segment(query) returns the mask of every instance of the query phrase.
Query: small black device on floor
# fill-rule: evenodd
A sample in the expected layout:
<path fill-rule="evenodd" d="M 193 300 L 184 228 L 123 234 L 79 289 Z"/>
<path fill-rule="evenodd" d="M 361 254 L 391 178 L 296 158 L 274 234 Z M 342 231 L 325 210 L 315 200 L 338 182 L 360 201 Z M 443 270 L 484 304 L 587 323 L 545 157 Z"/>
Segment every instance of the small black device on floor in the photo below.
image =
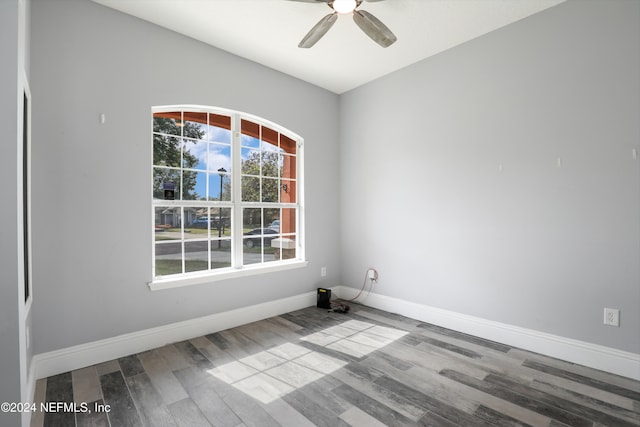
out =
<path fill-rule="evenodd" d="M 321 288 L 317 288 L 317 307 L 319 308 L 330 309 L 331 307 L 331 290 L 329 289 Z"/>

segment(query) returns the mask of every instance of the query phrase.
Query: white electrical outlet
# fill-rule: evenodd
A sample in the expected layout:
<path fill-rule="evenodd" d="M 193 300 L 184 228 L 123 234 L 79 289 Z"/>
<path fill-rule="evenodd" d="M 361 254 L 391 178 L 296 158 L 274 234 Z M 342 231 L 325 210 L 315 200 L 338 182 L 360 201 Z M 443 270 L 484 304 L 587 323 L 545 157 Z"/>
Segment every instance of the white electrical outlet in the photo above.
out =
<path fill-rule="evenodd" d="M 606 308 L 604 308 L 604 323 L 605 325 L 614 326 L 619 326 L 619 316 L 620 314 L 618 309 Z"/>
<path fill-rule="evenodd" d="M 327 271 L 326 272 L 326 267 L 322 267 L 321 270 L 321 277 L 326 277 Z"/>

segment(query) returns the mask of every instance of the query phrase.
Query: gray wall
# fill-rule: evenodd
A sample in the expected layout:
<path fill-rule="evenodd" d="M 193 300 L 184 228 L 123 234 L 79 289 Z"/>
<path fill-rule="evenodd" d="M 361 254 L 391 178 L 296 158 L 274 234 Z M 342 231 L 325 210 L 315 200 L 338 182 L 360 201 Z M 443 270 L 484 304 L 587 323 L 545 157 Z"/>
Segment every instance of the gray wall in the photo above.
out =
<path fill-rule="evenodd" d="M 376 267 L 381 275 L 374 292 L 410 301 L 509 324 L 639 353 L 640 351 L 640 160 L 632 159 L 632 148 L 639 148 L 640 87 L 640 1 L 568 1 L 383 78 L 341 96 L 341 221 L 342 251 L 349 257 L 342 267 L 342 283 L 359 289 L 366 267 Z M 621 309 L 621 328 L 603 326 L 603 307 Z"/>
<path fill-rule="evenodd" d="M 33 315 L 35 354 L 312 291 L 317 287 L 335 285 L 339 280 L 339 248 L 337 227 L 331 227 L 338 215 L 338 96 L 332 93 L 145 22 L 85 0 L 34 0 L 32 7 L 32 83 L 33 101 L 34 289 Z M 152 250 L 150 167 L 151 151 L 150 120 L 151 106 L 182 103 L 220 106 L 256 114 L 288 128 L 305 138 L 306 232 L 308 268 L 161 291 L 150 292 Z M 327 266 L 327 277 L 320 279 L 320 267 Z M 100 125 L 99 114 L 106 114 L 106 124 Z"/>

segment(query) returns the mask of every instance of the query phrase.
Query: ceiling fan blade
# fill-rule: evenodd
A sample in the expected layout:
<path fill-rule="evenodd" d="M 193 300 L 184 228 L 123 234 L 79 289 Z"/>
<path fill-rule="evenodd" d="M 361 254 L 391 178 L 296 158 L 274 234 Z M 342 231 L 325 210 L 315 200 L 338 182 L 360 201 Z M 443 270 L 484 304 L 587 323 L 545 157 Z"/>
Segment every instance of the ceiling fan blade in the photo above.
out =
<path fill-rule="evenodd" d="M 337 13 L 334 12 L 323 17 L 303 38 L 298 45 L 299 48 L 309 48 L 313 46 L 316 42 L 322 38 L 333 25 L 337 19 Z"/>
<path fill-rule="evenodd" d="M 376 2 L 385 1 L 383 0 L 366 0 L 364 1 L 371 2 Z M 304 1 L 306 0 L 301 0 Z"/>
<path fill-rule="evenodd" d="M 327 3 L 327 0 L 288 0 L 291 1 L 301 2 L 316 3 Z M 379 0 L 371 0 L 374 1 L 381 1 Z"/>
<path fill-rule="evenodd" d="M 384 25 L 381 21 L 371 14 L 363 10 L 355 10 L 353 13 L 353 18 L 355 22 L 365 34 L 366 34 L 373 40 L 381 46 L 385 48 L 397 41 L 397 38 L 389 28 Z"/>

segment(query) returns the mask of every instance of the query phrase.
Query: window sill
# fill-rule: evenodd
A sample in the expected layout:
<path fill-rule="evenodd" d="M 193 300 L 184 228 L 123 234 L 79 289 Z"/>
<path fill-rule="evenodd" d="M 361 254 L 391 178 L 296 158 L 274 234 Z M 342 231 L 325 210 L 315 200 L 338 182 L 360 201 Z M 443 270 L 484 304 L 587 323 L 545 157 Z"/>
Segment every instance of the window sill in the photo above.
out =
<path fill-rule="evenodd" d="M 187 277 L 157 279 L 147 284 L 152 291 L 168 289 L 232 279 L 235 278 L 289 270 L 294 269 L 303 268 L 309 265 L 307 261 L 296 260 L 294 261 L 288 261 L 266 266 L 262 265 L 256 266 L 246 266 L 240 269 L 227 270 L 223 272 L 207 272 L 206 274 L 194 275 L 190 275 Z"/>

